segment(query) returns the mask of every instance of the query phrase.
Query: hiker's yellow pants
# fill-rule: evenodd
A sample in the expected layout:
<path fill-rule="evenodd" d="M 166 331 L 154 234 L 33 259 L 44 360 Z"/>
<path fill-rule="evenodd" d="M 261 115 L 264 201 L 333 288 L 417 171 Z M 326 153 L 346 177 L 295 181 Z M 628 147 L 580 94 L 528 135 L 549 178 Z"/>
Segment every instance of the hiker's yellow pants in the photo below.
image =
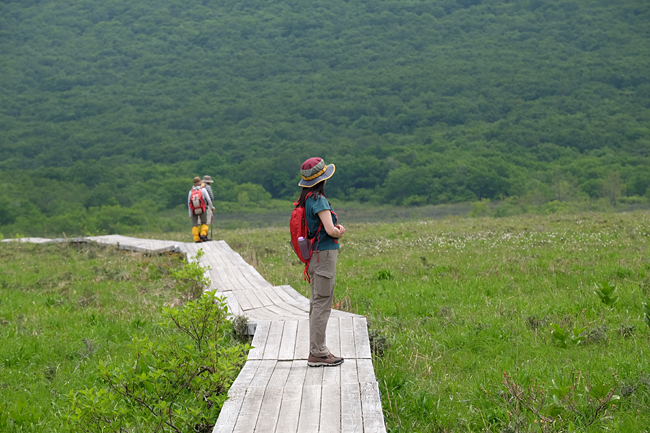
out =
<path fill-rule="evenodd" d="M 200 241 L 199 231 L 199 227 L 198 226 L 194 226 L 193 228 L 192 226 L 192 232 L 194 241 L 196 242 Z"/>

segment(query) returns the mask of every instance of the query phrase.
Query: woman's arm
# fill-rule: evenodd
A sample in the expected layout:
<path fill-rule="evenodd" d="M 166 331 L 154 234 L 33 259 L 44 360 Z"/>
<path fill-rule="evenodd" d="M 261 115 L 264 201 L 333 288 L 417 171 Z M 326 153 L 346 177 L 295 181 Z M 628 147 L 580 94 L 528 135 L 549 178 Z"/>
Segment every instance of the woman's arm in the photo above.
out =
<path fill-rule="evenodd" d="M 336 238 L 341 238 L 345 230 L 342 226 L 335 227 L 332 221 L 331 214 L 329 210 L 325 210 L 318 212 L 318 215 L 321 220 L 326 231 L 331 237 Z"/>

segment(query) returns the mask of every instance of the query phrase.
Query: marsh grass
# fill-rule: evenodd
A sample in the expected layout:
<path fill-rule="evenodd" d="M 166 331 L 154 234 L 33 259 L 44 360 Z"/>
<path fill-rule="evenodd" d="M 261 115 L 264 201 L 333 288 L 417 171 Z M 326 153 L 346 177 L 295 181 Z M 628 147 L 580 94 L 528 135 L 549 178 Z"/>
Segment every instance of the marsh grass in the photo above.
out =
<path fill-rule="evenodd" d="M 650 331 L 644 322 L 643 303 L 650 303 L 650 213 L 638 211 L 631 213 L 564 216 L 428 220 L 385 224 L 356 224 L 352 221 L 341 221 L 348 229 L 339 254 L 335 304 L 370 318 L 372 337 L 382 342 L 382 350 L 374 352 L 375 369 L 382 393 L 384 412 L 390 432 L 490 431 L 503 432 L 588 431 L 647 431 L 650 424 L 650 357 Z M 591 422 L 587 390 L 576 388 L 577 400 L 587 415 L 577 416 L 567 405 L 551 410 L 553 422 L 540 423 L 540 417 L 509 399 L 504 381 L 504 371 L 512 383 L 525 388 L 531 379 L 548 394 L 556 374 L 566 375 L 579 370 L 586 380 L 620 383 L 618 401 L 612 402 Z M 225 240 L 274 285 L 289 284 L 308 297 L 308 285 L 302 279 L 302 267 L 290 249 L 287 227 L 249 230 L 220 231 L 217 238 Z M 604 303 L 594 290 L 613 284 L 616 288 L 617 302 Z M 552 323 L 570 333 L 564 348 L 554 342 Z"/>
<path fill-rule="evenodd" d="M 120 360 L 127 354 L 133 336 L 147 336 L 154 341 L 162 330 L 157 324 L 162 306 L 177 297 L 176 285 L 170 275 L 182 265 L 178 256 L 171 255 L 144 257 L 140 254 L 93 246 L 76 247 L 68 244 L 37 245 L 22 243 L 1 243 L 0 251 L 0 432 L 65 432 L 61 419 L 68 405 L 65 395 L 70 391 L 92 386 L 99 360 Z"/>

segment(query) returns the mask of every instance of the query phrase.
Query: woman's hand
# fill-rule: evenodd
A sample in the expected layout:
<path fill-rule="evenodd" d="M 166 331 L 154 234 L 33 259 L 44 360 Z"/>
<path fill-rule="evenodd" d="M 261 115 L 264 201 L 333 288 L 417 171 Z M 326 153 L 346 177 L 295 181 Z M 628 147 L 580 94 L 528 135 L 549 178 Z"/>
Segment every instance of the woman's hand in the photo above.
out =
<path fill-rule="evenodd" d="M 339 229 L 341 235 L 343 235 L 344 234 L 346 230 L 345 229 L 342 225 L 338 224 L 340 225 L 335 226 Z"/>

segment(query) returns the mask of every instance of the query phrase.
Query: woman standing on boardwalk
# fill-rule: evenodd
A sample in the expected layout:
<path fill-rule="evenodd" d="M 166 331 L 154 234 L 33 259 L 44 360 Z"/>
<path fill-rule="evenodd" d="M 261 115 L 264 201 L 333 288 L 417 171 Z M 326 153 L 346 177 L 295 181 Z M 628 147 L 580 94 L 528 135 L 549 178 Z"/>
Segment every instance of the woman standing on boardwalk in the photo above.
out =
<path fill-rule="evenodd" d="M 331 311 L 335 281 L 337 256 L 339 248 L 338 240 L 345 232 L 345 228 L 338 224 L 337 217 L 325 195 L 324 189 L 326 182 L 335 172 L 334 164 L 326 165 L 322 158 L 315 157 L 307 160 L 302 164 L 301 171 L 302 180 L 298 184 L 303 188 L 297 205 L 305 207 L 306 221 L 312 237 L 316 237 L 313 243 L 313 251 L 310 261 L 308 271 L 311 281 L 310 312 L 309 316 L 310 330 L 310 353 L 308 359 L 308 365 L 313 367 L 324 366 L 335 366 L 343 363 L 343 358 L 333 355 L 325 345 L 327 324 Z"/>

